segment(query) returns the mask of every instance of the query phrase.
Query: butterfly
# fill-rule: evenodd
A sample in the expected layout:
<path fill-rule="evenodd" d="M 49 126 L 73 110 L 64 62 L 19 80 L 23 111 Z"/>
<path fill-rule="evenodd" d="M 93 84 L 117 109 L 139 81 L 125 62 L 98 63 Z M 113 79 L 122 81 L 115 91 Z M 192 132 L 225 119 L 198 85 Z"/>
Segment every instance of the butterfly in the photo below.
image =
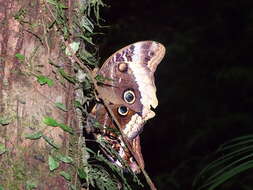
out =
<path fill-rule="evenodd" d="M 160 43 L 153 41 L 141 41 L 129 45 L 119 50 L 108 58 L 97 72 L 97 76 L 102 76 L 105 80 L 98 87 L 97 91 L 101 98 L 107 100 L 109 108 L 113 113 L 120 125 L 121 130 L 135 153 L 135 159 L 133 157 L 124 142 L 121 134 L 116 132 L 117 127 L 111 116 L 106 108 L 103 104 L 98 104 L 93 108 L 92 113 L 101 126 L 100 131 L 94 135 L 97 138 L 102 138 L 108 141 L 111 146 L 131 169 L 133 172 L 137 173 L 141 170 L 135 160 L 136 158 L 141 168 L 144 167 L 144 163 L 141 151 L 140 138 L 139 134 L 140 134 L 146 121 L 156 116 L 153 110 L 159 104 L 156 95 L 156 88 L 154 78 L 154 73 L 158 65 L 165 55 L 165 47 Z M 120 167 L 124 167 L 122 163 L 116 158 L 110 157 L 111 161 Z"/>

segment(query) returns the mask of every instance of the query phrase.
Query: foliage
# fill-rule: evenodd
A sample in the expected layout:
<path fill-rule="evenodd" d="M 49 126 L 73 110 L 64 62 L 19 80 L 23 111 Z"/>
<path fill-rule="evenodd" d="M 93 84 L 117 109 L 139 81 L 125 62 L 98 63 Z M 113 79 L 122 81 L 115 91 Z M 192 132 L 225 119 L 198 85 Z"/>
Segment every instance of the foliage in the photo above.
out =
<path fill-rule="evenodd" d="M 49 126 L 56 127 L 58 126 L 59 127 L 65 131 L 71 134 L 73 134 L 73 129 L 70 127 L 62 123 L 58 123 L 57 121 L 50 117 L 46 117 L 43 119 L 43 123 Z"/>
<path fill-rule="evenodd" d="M 63 44 L 65 51 L 65 55 L 72 59 L 79 58 L 83 63 L 75 60 L 72 65 L 74 70 L 76 71 L 76 76 L 71 75 L 62 68 L 52 62 L 50 63 L 55 66 L 60 76 L 67 81 L 75 85 L 76 89 L 82 89 L 78 93 L 83 97 L 73 102 L 77 110 L 81 112 L 85 119 L 88 115 L 88 108 L 91 103 L 95 101 L 94 88 L 91 78 L 90 73 L 83 74 L 82 70 L 84 67 L 89 69 L 97 66 L 99 62 L 97 54 L 97 48 L 93 41 L 93 36 L 98 33 L 94 33 L 96 27 L 101 27 L 100 20 L 101 22 L 100 13 L 99 14 L 100 8 L 106 5 L 100 0 L 93 0 L 83 1 L 80 7 L 72 12 L 72 18 L 71 25 L 68 24 L 68 18 L 66 17 L 68 8 L 63 1 L 51 0 L 46 0 L 50 5 L 51 13 L 52 11 L 54 20 L 49 27 L 52 28 L 55 24 L 62 35 L 65 41 L 70 41 L 69 45 L 68 43 Z M 91 186 L 96 189 L 107 190 L 117 190 L 121 185 L 123 190 L 131 190 L 131 188 L 123 170 L 115 165 L 100 153 L 87 148 L 85 142 L 82 143 L 80 143 L 80 152 L 83 157 L 81 158 L 82 162 L 79 166 L 73 162 L 72 158 L 60 156 L 54 153 L 48 159 L 48 164 L 51 171 L 57 170 L 60 161 L 70 164 L 73 164 L 82 183 L 82 186 L 88 188 Z M 73 134 L 72 128 L 49 117 L 45 117 L 42 122 L 49 126 L 62 128 L 65 131 Z M 120 157 L 106 141 L 99 140 L 93 143 L 96 143 L 104 149 L 106 153 L 120 160 L 122 164 L 126 165 Z M 51 145 L 56 149 L 59 147 L 48 137 L 40 134 L 32 134 L 26 138 L 34 139 L 42 137 Z M 135 181 L 137 185 L 142 185 L 136 175 L 130 172 L 129 175 L 133 177 L 131 181 Z M 61 171 L 60 173 L 67 181 L 71 181 L 71 178 L 66 171 Z M 64 111 L 66 111 L 66 107 L 61 103 L 55 103 L 55 106 Z M 42 84 L 48 83 L 44 80 L 38 82 Z M 87 163 L 87 155 L 90 156 Z M 87 123 L 87 125 L 94 125 L 91 123 Z M 95 21 L 91 18 L 95 16 Z M 73 41 L 68 40 L 72 37 Z M 79 130 L 83 131 L 83 127 Z M 84 140 L 81 136 L 80 140 Z M 86 139 L 87 142 L 90 139 Z M 127 169 L 131 171 L 130 168 Z"/>
<path fill-rule="evenodd" d="M 33 181 L 27 181 L 26 184 L 26 189 L 28 190 L 32 190 L 37 188 L 37 183 Z"/>
<path fill-rule="evenodd" d="M 196 178 L 194 184 L 197 190 L 205 189 L 212 190 L 220 186 L 235 176 L 240 174 L 245 171 L 253 168 L 253 135 L 248 135 L 246 136 L 238 137 L 220 146 L 221 147 L 217 150 L 217 154 L 221 155 L 220 157 L 206 166 L 199 174 Z"/>
<path fill-rule="evenodd" d="M 7 151 L 6 148 L 4 144 L 0 144 L 0 155 L 6 152 Z"/>
<path fill-rule="evenodd" d="M 100 162 L 104 164 L 104 166 L 97 163 L 98 164 L 91 165 L 91 166 L 88 171 L 88 182 L 93 186 L 95 186 L 95 183 L 99 188 L 106 189 L 113 189 L 111 190 L 117 189 L 118 185 L 122 186 L 122 189 L 127 190 L 131 190 L 133 189 L 129 184 L 124 173 L 123 169 L 116 166 L 110 161 L 106 158 L 100 152 L 96 153 L 89 149 L 87 149 L 88 151 L 91 155 L 91 162 L 95 160 Z M 127 168 L 127 166 L 120 157 L 117 152 L 115 152 L 107 142 L 102 139 L 101 138 L 99 143 L 108 151 L 106 152 L 112 156 L 117 157 L 117 159 L 120 159 L 122 164 L 126 165 Z M 136 175 L 133 173 L 131 174 L 133 178 L 132 181 L 141 186 L 143 186 Z M 132 171 L 128 167 L 129 172 Z"/>
<path fill-rule="evenodd" d="M 11 121 L 12 120 L 8 117 L 1 117 L 0 115 L 0 125 L 8 125 Z"/>
<path fill-rule="evenodd" d="M 61 171 L 60 174 L 62 176 L 68 181 L 71 181 L 71 175 L 68 173 L 64 171 Z"/>
<path fill-rule="evenodd" d="M 56 102 L 55 105 L 56 107 L 65 112 L 67 112 L 68 111 L 66 107 L 66 105 L 64 105 L 64 104 L 60 102 Z"/>
<path fill-rule="evenodd" d="M 25 137 L 26 139 L 35 140 L 40 139 L 43 135 L 44 134 L 40 131 L 35 133 L 30 134 L 26 134 Z"/>
<path fill-rule="evenodd" d="M 45 76 L 41 75 L 39 76 L 37 76 L 37 81 L 42 85 L 46 84 L 50 87 L 53 86 L 54 82 L 53 84 L 53 80 Z"/>
<path fill-rule="evenodd" d="M 18 60 L 23 61 L 25 60 L 25 56 L 19 53 L 18 52 L 15 56 Z"/>
<path fill-rule="evenodd" d="M 56 160 L 51 156 L 49 156 L 48 161 L 48 163 L 50 171 L 52 171 L 58 168 L 59 166 L 59 162 Z"/>

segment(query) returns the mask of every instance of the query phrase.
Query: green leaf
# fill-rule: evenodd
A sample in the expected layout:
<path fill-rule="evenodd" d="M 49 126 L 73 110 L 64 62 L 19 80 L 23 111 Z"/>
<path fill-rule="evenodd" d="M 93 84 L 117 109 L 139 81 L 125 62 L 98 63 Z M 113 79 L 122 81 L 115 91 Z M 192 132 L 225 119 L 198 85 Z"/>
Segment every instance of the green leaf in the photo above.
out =
<path fill-rule="evenodd" d="M 66 107 L 63 103 L 57 102 L 56 101 L 55 106 L 63 111 L 67 112 L 68 111 Z"/>
<path fill-rule="evenodd" d="M 74 102 L 74 106 L 78 108 L 82 108 L 83 107 L 80 102 L 75 100 Z"/>
<path fill-rule="evenodd" d="M 4 144 L 0 144 L 0 155 L 6 152 L 7 151 L 6 148 Z"/>
<path fill-rule="evenodd" d="M 82 26 L 91 33 L 93 33 L 94 26 L 92 22 L 86 17 L 88 16 L 84 16 L 83 18 L 82 16 L 82 19 L 80 23 L 81 25 Z"/>
<path fill-rule="evenodd" d="M 97 121 L 94 121 L 93 126 L 95 128 L 102 129 L 103 126 Z M 107 127 L 108 129 L 110 128 L 108 127 Z"/>
<path fill-rule="evenodd" d="M 99 82 L 104 82 L 105 81 L 105 77 L 104 77 L 101 75 L 96 75 L 95 79 Z"/>
<path fill-rule="evenodd" d="M 92 65 L 93 65 L 93 66 L 98 64 L 98 61 L 93 54 L 92 54 L 86 50 L 84 49 L 83 48 L 80 52 L 79 57 L 80 55 L 80 58 L 86 62 L 88 63 L 86 64 Z"/>
<path fill-rule="evenodd" d="M 44 135 L 43 134 L 43 139 L 49 144 L 54 147 L 54 148 L 59 149 L 59 145 L 55 144 L 53 139 Z"/>
<path fill-rule="evenodd" d="M 68 181 L 71 181 L 71 175 L 68 173 L 64 171 L 61 171 L 60 174 L 62 176 Z"/>
<path fill-rule="evenodd" d="M 73 134 L 73 129 L 70 127 L 62 123 L 58 123 L 60 124 L 58 126 L 65 131 L 71 134 Z"/>
<path fill-rule="evenodd" d="M 51 126 L 55 127 L 59 126 L 59 123 L 57 121 L 50 117 L 44 117 L 43 119 L 43 123 L 49 126 Z"/>
<path fill-rule="evenodd" d="M 68 7 L 61 3 L 59 3 L 59 7 L 62 9 L 67 9 Z"/>
<path fill-rule="evenodd" d="M 48 162 L 49 167 L 50 171 L 52 171 L 58 168 L 59 166 L 59 162 L 53 158 L 53 157 L 49 155 Z"/>
<path fill-rule="evenodd" d="M 28 21 L 25 21 L 25 18 L 27 13 L 27 9 L 23 8 L 20 8 L 16 13 L 15 12 L 13 16 L 14 18 L 14 19 L 21 23 L 25 23 Z"/>
<path fill-rule="evenodd" d="M 47 0 L 47 2 L 61 9 L 67 9 L 68 7 L 61 3 L 54 0 Z"/>
<path fill-rule="evenodd" d="M 30 190 L 38 188 L 37 187 L 37 183 L 36 183 L 32 181 L 27 181 L 26 184 L 26 190 Z"/>
<path fill-rule="evenodd" d="M 58 68 L 58 72 L 62 75 L 61 76 L 70 82 L 74 84 L 77 82 L 76 78 L 72 76 L 71 76 L 65 72 L 61 67 L 59 70 Z"/>
<path fill-rule="evenodd" d="M 1 184 L 0 186 L 0 190 L 4 190 L 3 186 Z"/>
<path fill-rule="evenodd" d="M 92 42 L 92 38 L 91 37 L 87 37 L 83 35 L 82 36 L 78 36 L 81 38 L 92 45 L 96 45 Z"/>
<path fill-rule="evenodd" d="M 70 185 L 71 189 L 72 190 L 77 190 L 76 186 L 72 184 Z"/>
<path fill-rule="evenodd" d="M 57 155 L 57 159 L 58 159 L 63 162 L 66 163 L 72 163 L 73 161 L 73 159 L 71 157 L 62 155 Z"/>
<path fill-rule="evenodd" d="M 25 60 L 25 56 L 19 53 L 15 54 L 15 56 L 18 60 L 23 61 Z"/>
<path fill-rule="evenodd" d="M 77 52 L 79 48 L 80 42 L 73 42 L 69 44 L 69 47 L 66 47 L 65 52 L 65 53 L 67 56 L 71 56 L 72 55 L 77 53 L 75 52 Z"/>
<path fill-rule="evenodd" d="M 198 189 L 206 189 L 211 190 L 215 189 L 226 181 L 239 174 L 249 169 L 253 169 L 253 159 L 252 161 L 253 155 L 252 151 L 253 149 L 253 135 L 244 136 L 237 138 L 233 139 L 222 145 L 220 147 L 216 152 L 222 155 L 222 156 L 212 162 L 205 167 L 198 175 L 195 179 L 193 185 L 195 186 L 199 185 Z"/>
<path fill-rule="evenodd" d="M 221 145 L 217 151 L 217 152 L 219 151 L 223 151 L 235 148 L 238 148 L 239 147 L 253 142 L 253 135 L 245 135 L 247 136 L 243 136 L 235 138 L 231 140 L 226 143 Z"/>
<path fill-rule="evenodd" d="M 70 133 L 73 134 L 73 129 L 70 127 L 62 123 L 58 123 L 57 121 L 50 117 L 46 117 L 43 119 L 43 123 L 49 126 L 55 127 L 59 127 L 65 131 Z"/>
<path fill-rule="evenodd" d="M 57 4 L 58 3 L 54 0 L 47 0 L 47 2 L 51 4 L 56 6 Z"/>
<path fill-rule="evenodd" d="M 40 139 L 43 135 L 43 133 L 39 131 L 40 132 L 38 132 L 31 134 L 25 134 L 25 138 L 28 139 L 33 140 Z"/>
<path fill-rule="evenodd" d="M 46 84 L 50 87 L 53 86 L 54 83 L 53 80 L 45 76 L 41 75 L 37 76 L 35 77 L 37 77 L 37 81 L 42 85 Z"/>
<path fill-rule="evenodd" d="M 218 178 L 214 180 L 212 185 L 207 189 L 209 190 L 213 190 L 217 187 L 222 184 L 229 179 L 238 174 L 242 173 L 242 172 L 247 170 L 253 168 L 253 161 L 251 160 L 252 161 L 248 161 L 238 166 L 233 168 L 233 169 L 226 171 L 228 172 L 223 172 Z"/>
<path fill-rule="evenodd" d="M 0 125 L 8 125 L 11 121 L 11 119 L 6 117 L 0 117 Z"/>
<path fill-rule="evenodd" d="M 84 168 L 78 168 L 78 175 L 81 179 L 85 179 L 87 176 L 86 172 L 85 172 Z"/>

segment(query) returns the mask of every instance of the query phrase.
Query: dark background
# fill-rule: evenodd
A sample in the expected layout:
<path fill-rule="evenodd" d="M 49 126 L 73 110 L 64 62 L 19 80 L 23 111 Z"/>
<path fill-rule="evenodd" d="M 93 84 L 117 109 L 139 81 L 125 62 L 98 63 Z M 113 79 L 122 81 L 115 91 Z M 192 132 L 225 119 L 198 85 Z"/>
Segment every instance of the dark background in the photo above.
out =
<path fill-rule="evenodd" d="M 143 0 L 115 0 L 113 1 L 104 1 L 110 6 L 103 9 L 101 15 L 106 21 L 102 24 L 111 26 L 102 30 L 106 33 L 98 38 L 100 53 L 103 61 L 118 49 L 136 41 L 147 40 L 153 40 L 163 43 L 167 50 L 165 58 L 159 66 L 156 75 L 156 82 L 159 105 L 156 111 L 156 117 L 148 122 L 141 135 L 143 154 L 146 165 L 146 169 L 157 185 L 160 190 L 174 189 L 191 190 L 195 175 L 213 159 L 213 152 L 223 143 L 235 137 L 252 133 L 253 89 L 253 70 L 252 66 L 253 52 L 253 0 L 204 0 L 169 0 L 165 1 Z M 252 174 L 247 171 L 247 175 L 237 176 L 218 189 L 227 190 L 234 190 L 247 189 L 246 185 L 253 188 L 253 183 L 247 179 L 252 179 Z"/>

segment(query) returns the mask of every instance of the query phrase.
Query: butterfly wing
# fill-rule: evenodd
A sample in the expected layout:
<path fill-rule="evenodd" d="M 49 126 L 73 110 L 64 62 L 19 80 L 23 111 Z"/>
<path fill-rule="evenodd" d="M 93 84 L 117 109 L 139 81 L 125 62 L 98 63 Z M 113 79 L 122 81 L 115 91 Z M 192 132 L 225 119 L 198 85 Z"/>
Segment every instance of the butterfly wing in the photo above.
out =
<path fill-rule="evenodd" d="M 124 143 L 122 138 L 110 115 L 102 104 L 97 104 L 93 109 L 92 113 L 95 117 L 97 122 L 101 123 L 100 124 L 99 129 L 100 127 L 100 132 L 94 134 L 96 138 L 101 137 L 107 140 L 107 141 L 110 145 L 119 155 L 131 169 L 133 172 L 138 173 L 140 172 L 140 168 L 139 169 L 138 165 L 130 152 Z M 141 165 L 139 166 L 144 168 L 144 162 L 141 151 L 140 138 L 141 137 L 137 136 L 135 138 L 131 140 L 127 139 L 132 148 L 135 153 L 135 157 Z M 122 163 L 118 160 L 112 157 L 109 153 L 105 152 L 106 154 L 110 159 L 110 160 L 119 166 L 122 167 Z M 125 121 L 121 119 L 120 122 L 120 126 L 124 126 L 126 121 Z M 115 111 L 116 107 L 117 106 L 113 106 L 111 107 L 112 111 Z M 128 113 L 130 114 L 134 114 L 133 111 L 132 113 Z"/>
<path fill-rule="evenodd" d="M 141 152 L 140 139 L 139 135 L 142 130 L 144 123 L 149 119 L 155 116 L 155 114 L 151 109 L 151 107 L 156 108 L 158 104 L 156 93 L 156 89 L 154 81 L 154 73 L 158 65 L 164 56 L 165 52 L 165 48 L 162 44 L 152 41 L 141 41 L 122 48 L 107 59 L 97 74 L 103 76 L 106 80 L 99 86 L 98 91 L 100 96 L 108 101 L 110 109 L 112 110 L 118 121 L 123 132 L 126 136 L 133 149 L 138 160 L 142 167 L 144 167 L 144 163 Z M 97 121 L 102 125 L 101 131 L 102 135 L 128 164 L 134 172 L 138 172 L 139 169 L 131 154 L 123 142 L 120 134 L 115 133 L 116 126 L 112 119 L 103 105 L 97 104 L 93 111 Z M 122 166 L 117 159 L 116 162 L 117 165 Z"/>
<path fill-rule="evenodd" d="M 98 90 L 101 97 L 105 98 L 113 105 L 124 106 L 136 114 L 128 114 L 123 116 L 117 113 L 114 114 L 118 116 L 118 121 L 122 120 L 127 121 L 125 125 L 122 126 L 123 131 L 128 138 L 132 139 L 138 135 L 141 131 L 144 123 L 149 119 L 155 116 L 155 114 L 151 109 L 151 107 L 156 108 L 158 104 L 156 93 L 156 89 L 154 81 L 154 73 L 158 65 L 164 56 L 165 52 L 165 48 L 162 44 L 152 41 L 141 41 L 122 48 L 107 59 L 99 71 L 98 74 L 111 80 L 106 80 Z M 129 90 L 135 98 L 133 102 L 127 100 L 126 95 Z"/>

